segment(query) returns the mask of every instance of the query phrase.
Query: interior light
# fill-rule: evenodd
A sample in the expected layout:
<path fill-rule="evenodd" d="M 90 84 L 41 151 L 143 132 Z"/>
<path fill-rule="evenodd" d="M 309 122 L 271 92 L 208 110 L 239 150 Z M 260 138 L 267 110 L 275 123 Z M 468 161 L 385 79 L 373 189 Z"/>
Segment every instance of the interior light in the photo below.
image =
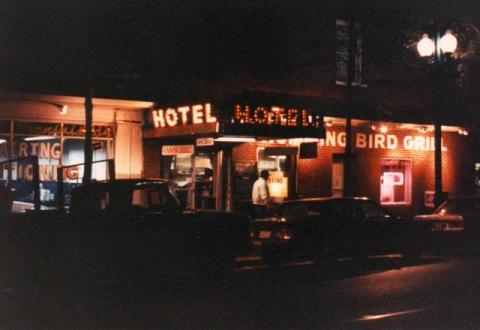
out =
<path fill-rule="evenodd" d="M 380 128 L 380 132 L 383 134 L 387 133 L 388 131 L 388 127 L 384 125 L 383 124 Z"/>
<path fill-rule="evenodd" d="M 33 137 L 27 137 L 23 139 L 26 141 L 31 141 L 48 140 L 57 139 L 57 137 L 53 136 L 35 136 Z"/>
<path fill-rule="evenodd" d="M 4 139 L 0 139 L 0 144 L 3 144 L 8 142 Z"/>
<path fill-rule="evenodd" d="M 59 112 L 62 116 L 63 115 L 67 114 L 68 108 L 68 106 L 67 105 L 63 105 L 59 110 Z"/>
<path fill-rule="evenodd" d="M 252 142 L 256 141 L 256 139 L 252 137 L 243 137 L 227 136 L 223 136 L 215 139 L 215 141 L 222 142 Z"/>
<path fill-rule="evenodd" d="M 51 103 L 58 109 L 59 113 L 59 114 L 63 115 L 67 114 L 68 108 L 69 107 L 65 104 Z"/>

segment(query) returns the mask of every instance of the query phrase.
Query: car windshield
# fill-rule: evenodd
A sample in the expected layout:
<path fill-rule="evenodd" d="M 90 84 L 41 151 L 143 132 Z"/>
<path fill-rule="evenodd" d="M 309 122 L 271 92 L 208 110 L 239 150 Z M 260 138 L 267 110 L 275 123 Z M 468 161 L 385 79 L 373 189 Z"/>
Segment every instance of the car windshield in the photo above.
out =
<path fill-rule="evenodd" d="M 281 204 L 278 215 L 282 217 L 288 217 L 294 219 L 300 220 L 306 218 L 314 212 L 318 213 L 318 205 L 314 203 L 300 202 L 291 202 L 287 203 Z"/>
<path fill-rule="evenodd" d="M 131 204 L 140 208 L 148 210 L 163 211 L 178 208 L 178 203 L 173 195 L 168 192 L 168 190 L 160 187 L 152 186 L 154 187 L 144 187 L 132 190 L 132 195 Z"/>
<path fill-rule="evenodd" d="M 460 214 L 476 212 L 480 212 L 480 198 L 455 198 L 447 200 L 443 203 L 435 210 L 434 214 Z"/>

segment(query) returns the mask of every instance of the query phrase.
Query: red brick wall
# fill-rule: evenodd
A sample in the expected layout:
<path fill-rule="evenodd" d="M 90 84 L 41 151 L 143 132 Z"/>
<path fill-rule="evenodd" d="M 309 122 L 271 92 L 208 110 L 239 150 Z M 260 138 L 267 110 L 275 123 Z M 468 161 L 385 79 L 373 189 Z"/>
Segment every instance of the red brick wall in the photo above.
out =
<path fill-rule="evenodd" d="M 396 129 L 385 134 L 394 134 L 398 140 L 398 145 L 397 149 L 367 148 L 357 148 L 355 138 L 353 142 L 353 151 L 354 155 L 353 168 L 355 194 L 369 197 L 379 202 L 380 197 L 380 183 L 381 159 L 403 159 L 412 161 L 412 204 L 408 206 L 388 206 L 391 210 L 398 214 L 410 215 L 424 211 L 424 191 L 434 191 L 434 150 L 422 151 L 407 150 L 402 147 L 405 136 L 420 136 L 433 137 L 433 131 L 422 134 L 414 130 L 404 130 Z M 466 194 L 473 192 L 474 186 L 474 160 L 469 136 L 462 136 L 454 132 L 443 132 L 443 144 L 448 150 L 442 153 L 443 189 L 451 195 Z M 340 130 L 328 130 L 336 133 L 336 145 L 317 145 L 317 159 L 299 159 L 297 165 L 297 192 L 299 197 L 316 196 L 330 196 L 332 192 L 332 166 L 334 154 L 343 154 L 344 148 L 339 142 L 338 134 Z M 144 139 L 144 177 L 159 177 L 160 173 L 161 145 L 160 140 Z M 255 163 L 257 159 L 257 147 L 290 146 L 282 143 L 271 144 L 265 141 L 252 143 L 243 143 L 233 148 L 232 156 L 234 163 Z M 373 134 L 374 133 L 368 126 L 362 129 L 354 128 L 353 133 Z"/>
<path fill-rule="evenodd" d="M 393 135 L 397 137 L 398 145 L 396 149 L 380 148 L 357 148 L 355 139 L 356 133 L 371 134 L 375 133 L 369 128 L 357 129 L 353 131 L 354 135 L 353 148 L 354 157 L 353 164 L 353 173 L 356 189 L 355 194 L 369 197 L 379 202 L 380 197 L 381 159 L 399 159 L 412 161 L 412 188 L 411 205 L 391 206 L 387 207 L 398 214 L 409 215 L 424 211 L 424 191 L 434 191 L 434 150 L 408 150 L 404 148 L 404 140 L 406 136 L 433 138 L 433 132 L 420 133 L 415 130 L 393 130 L 383 135 Z M 462 136 L 454 132 L 443 132 L 442 139 L 447 151 L 442 153 L 443 189 L 451 195 L 465 194 L 472 193 L 474 186 L 474 161 L 470 146 L 470 140 L 468 136 Z M 331 196 L 331 190 L 333 154 L 343 154 L 345 148 L 339 143 L 338 130 L 337 134 L 336 145 L 324 145 L 318 144 L 317 159 L 298 159 L 297 190 L 300 197 L 309 196 Z M 233 149 L 233 156 L 234 162 L 256 162 L 256 149 L 261 146 L 280 146 L 276 144 L 269 144 L 263 142 L 241 144 Z M 433 139 L 427 147 L 433 149 Z"/>

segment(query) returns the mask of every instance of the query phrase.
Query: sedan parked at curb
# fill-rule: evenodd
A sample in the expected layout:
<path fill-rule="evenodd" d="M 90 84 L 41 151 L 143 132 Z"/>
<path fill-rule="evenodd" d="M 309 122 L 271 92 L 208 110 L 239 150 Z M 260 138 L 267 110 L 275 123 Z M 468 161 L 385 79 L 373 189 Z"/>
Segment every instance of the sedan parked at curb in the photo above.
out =
<path fill-rule="evenodd" d="M 306 198 L 284 202 L 280 207 L 278 213 L 275 217 L 253 220 L 250 224 L 250 235 L 253 244 L 261 246 L 262 256 L 267 263 L 274 264 L 287 259 L 305 258 L 320 261 L 334 260 L 338 257 L 354 257 L 360 261 L 373 254 L 401 253 L 404 257 L 411 258 L 419 257 L 422 252 L 422 237 L 424 226 L 411 220 L 395 217 L 377 203 L 367 198 Z"/>
<path fill-rule="evenodd" d="M 422 223 L 430 228 L 428 240 L 433 247 L 438 250 L 445 250 L 453 248 L 464 247 L 466 243 L 470 246 L 480 245 L 478 242 L 480 238 L 480 196 L 461 196 L 448 199 L 443 203 L 431 214 L 418 215 L 413 218 L 417 222 Z"/>

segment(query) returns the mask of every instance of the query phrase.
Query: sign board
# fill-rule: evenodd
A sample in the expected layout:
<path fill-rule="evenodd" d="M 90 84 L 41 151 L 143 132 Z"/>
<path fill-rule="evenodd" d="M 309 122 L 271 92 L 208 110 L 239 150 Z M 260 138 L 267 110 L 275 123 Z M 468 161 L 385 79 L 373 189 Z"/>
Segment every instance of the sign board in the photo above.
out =
<path fill-rule="evenodd" d="M 217 118 L 212 113 L 212 107 L 210 103 L 203 104 L 199 104 L 174 107 L 170 107 L 162 109 L 155 109 L 150 112 L 152 124 L 156 128 L 175 127 L 189 125 L 196 125 L 200 124 L 217 123 Z"/>
<path fill-rule="evenodd" d="M 170 156 L 182 154 L 193 154 L 194 152 L 194 145 L 165 145 L 163 146 L 162 147 L 162 155 L 165 156 Z"/>
<path fill-rule="evenodd" d="M 268 179 L 268 184 L 270 195 L 270 197 L 275 198 L 288 198 L 288 177 L 284 177 L 284 172 L 280 171 L 272 171 L 274 172 L 270 172 L 270 175 Z"/>
<path fill-rule="evenodd" d="M 252 136 L 275 137 L 289 138 L 298 137 L 306 137 L 321 138 L 325 136 L 325 132 L 323 120 L 323 116 L 307 108 L 299 107 L 274 105 L 238 103 L 233 105 L 233 112 L 228 122 L 224 122 L 222 126 L 222 133 L 227 134 L 241 136 Z"/>
<path fill-rule="evenodd" d="M 38 136 L 55 136 L 59 137 L 61 134 L 61 123 L 47 123 L 25 122 L 15 122 L 14 129 L 15 134 Z M 63 124 L 63 133 L 64 137 L 81 137 L 85 136 L 85 126 L 76 124 Z M 92 125 L 92 136 L 96 138 L 113 138 L 113 126 Z"/>
<path fill-rule="evenodd" d="M 434 208 L 435 206 L 435 191 L 425 191 L 424 196 L 424 206 L 427 208 Z"/>
<path fill-rule="evenodd" d="M 196 146 L 200 147 L 207 146 L 213 146 L 214 144 L 214 138 L 197 138 L 196 141 Z"/>
<path fill-rule="evenodd" d="M 346 85 L 348 78 L 348 70 L 349 48 L 350 38 L 352 38 L 353 45 L 352 46 L 353 66 L 354 64 L 353 73 L 353 77 L 351 77 L 352 85 L 362 85 L 362 41 L 360 31 L 361 25 L 357 22 L 351 30 L 350 27 L 350 22 L 342 20 L 336 20 L 336 85 Z"/>

